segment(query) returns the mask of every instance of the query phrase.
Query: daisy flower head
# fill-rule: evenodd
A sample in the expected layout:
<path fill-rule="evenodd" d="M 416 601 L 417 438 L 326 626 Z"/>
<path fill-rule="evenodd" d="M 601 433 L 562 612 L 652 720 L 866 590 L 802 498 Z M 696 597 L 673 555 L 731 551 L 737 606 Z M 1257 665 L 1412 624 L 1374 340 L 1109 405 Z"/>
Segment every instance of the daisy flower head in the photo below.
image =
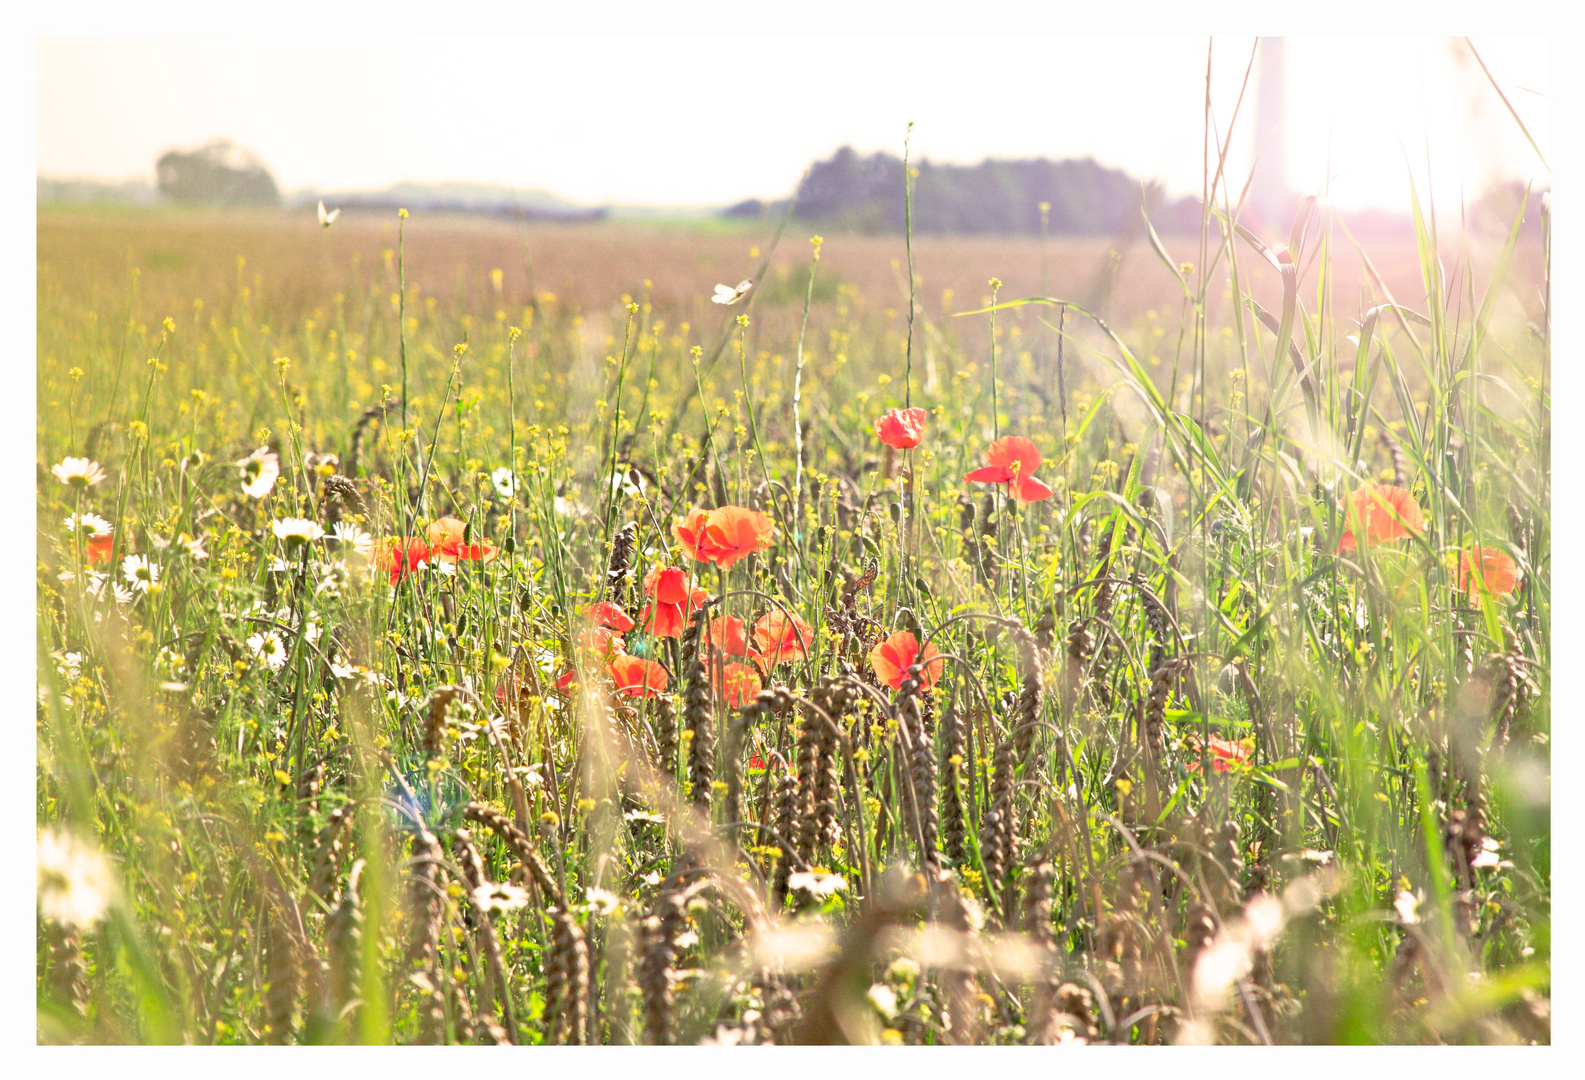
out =
<path fill-rule="evenodd" d="M 241 470 L 241 484 L 243 492 L 252 498 L 261 499 L 269 494 L 280 474 L 279 457 L 267 447 L 261 447 L 237 463 Z"/>
<path fill-rule="evenodd" d="M 117 893 L 115 878 L 110 862 L 97 847 L 64 830 L 50 828 L 38 831 L 36 841 L 37 902 L 40 914 L 64 927 L 82 929 L 93 925 L 102 919 Z"/>
<path fill-rule="evenodd" d="M 80 528 L 84 535 L 84 548 L 88 562 L 92 564 L 110 561 L 113 545 L 113 528 L 109 522 L 93 513 L 85 513 L 65 518 L 65 525 L 68 532 L 76 533 Z"/>
<path fill-rule="evenodd" d="M 282 541 L 288 554 L 292 553 L 307 543 L 321 539 L 325 534 L 323 529 L 317 522 L 302 518 L 286 518 L 275 520 L 272 527 L 275 536 Z"/>
<path fill-rule="evenodd" d="M 793 873 L 788 876 L 788 888 L 804 892 L 814 899 L 821 900 L 848 887 L 848 882 L 841 876 L 819 868 L 810 871 Z"/>
<path fill-rule="evenodd" d="M 74 682 L 81 676 L 82 652 L 66 652 L 56 651 L 51 653 L 51 657 L 56 661 L 57 670 L 61 678 L 67 682 Z"/>
<path fill-rule="evenodd" d="M 349 549 L 360 557 L 366 560 L 370 558 L 373 552 L 373 536 L 356 525 L 346 522 L 338 522 L 328 535 L 343 547 Z"/>
<path fill-rule="evenodd" d="M 525 889 L 509 883 L 499 883 L 485 882 L 473 891 L 474 900 L 480 909 L 485 912 L 495 911 L 508 912 L 526 907 L 529 902 L 529 895 Z"/>
<path fill-rule="evenodd" d="M 512 468 L 506 467 L 501 467 L 494 470 L 490 476 L 491 484 L 499 495 L 504 499 L 510 499 L 517 493 L 518 483 Z"/>
<path fill-rule="evenodd" d="M 202 537 L 196 538 L 184 532 L 177 535 L 172 544 L 188 557 L 196 561 L 201 561 L 207 558 L 209 554 L 205 548 Z"/>
<path fill-rule="evenodd" d="M 87 458 L 67 457 L 53 467 L 51 471 L 58 480 L 67 486 L 81 490 L 98 484 L 106 479 L 106 474 L 99 464 Z"/>
<path fill-rule="evenodd" d="M 112 525 L 107 520 L 91 512 L 87 512 L 80 514 L 74 514 L 64 519 L 64 526 L 67 532 L 76 533 L 80 527 L 90 535 L 112 532 Z"/>
<path fill-rule="evenodd" d="M 253 656 L 272 670 L 279 670 L 285 665 L 287 658 L 286 648 L 278 632 L 271 630 L 250 635 L 246 643 Z"/>
<path fill-rule="evenodd" d="M 157 584 L 159 577 L 159 566 L 142 555 L 126 555 L 122 564 L 123 575 L 131 587 L 141 592 L 148 592 L 151 587 Z"/>

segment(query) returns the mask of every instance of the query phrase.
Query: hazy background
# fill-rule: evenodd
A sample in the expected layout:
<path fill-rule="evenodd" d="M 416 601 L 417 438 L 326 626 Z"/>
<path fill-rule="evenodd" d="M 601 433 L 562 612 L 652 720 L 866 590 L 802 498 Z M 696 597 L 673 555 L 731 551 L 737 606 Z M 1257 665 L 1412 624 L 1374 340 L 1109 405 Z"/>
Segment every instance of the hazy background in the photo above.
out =
<path fill-rule="evenodd" d="M 912 155 L 940 164 L 996 158 L 1084 158 L 1163 184 L 1169 197 L 1199 194 L 1202 172 L 1207 43 L 1205 38 L 1026 37 L 828 38 L 713 37 L 365 38 L 42 38 L 37 43 L 37 171 L 42 177 L 152 178 L 160 154 L 223 136 L 253 152 L 273 173 L 283 192 L 376 190 L 400 182 L 470 181 L 545 191 L 580 205 L 719 207 L 747 199 L 789 196 L 805 168 L 844 145 L 900 155 L 908 121 L 913 120 Z M 1411 174 L 1424 198 L 1428 174 L 1439 204 L 1454 208 L 1501 179 L 1549 185 L 1548 175 L 1460 38 L 1287 38 L 1284 172 L 1298 194 L 1327 191 L 1341 209 L 1406 209 Z M 1546 38 L 1476 37 L 1473 43 L 1550 160 L 1551 46 Z M 1211 103 L 1219 131 L 1230 122 L 1254 38 L 1216 37 L 1212 53 Z M 1247 178 L 1257 151 L 1253 78 L 1232 142 L 1231 173 Z"/>

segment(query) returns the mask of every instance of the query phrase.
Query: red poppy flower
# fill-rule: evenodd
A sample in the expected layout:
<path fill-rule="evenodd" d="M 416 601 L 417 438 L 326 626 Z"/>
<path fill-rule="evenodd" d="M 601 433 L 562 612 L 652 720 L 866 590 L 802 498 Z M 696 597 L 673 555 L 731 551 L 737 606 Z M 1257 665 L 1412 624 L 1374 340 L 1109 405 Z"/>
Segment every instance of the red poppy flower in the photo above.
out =
<path fill-rule="evenodd" d="M 458 519 L 449 516 L 440 518 L 430 524 L 427 531 L 432 556 L 448 563 L 463 560 L 491 561 L 498 551 L 489 543 L 466 543 L 466 524 Z"/>
<path fill-rule="evenodd" d="M 765 762 L 758 752 L 752 752 L 748 764 L 749 770 L 763 770 L 767 767 Z"/>
<path fill-rule="evenodd" d="M 606 601 L 599 601 L 586 608 L 584 614 L 595 625 L 622 633 L 632 629 L 635 625 L 633 619 L 617 605 Z"/>
<path fill-rule="evenodd" d="M 716 693 L 732 708 L 740 708 L 752 701 L 762 691 L 762 685 L 758 672 L 750 664 L 734 663 L 723 663 L 717 671 L 715 664 L 707 665 L 711 673 L 711 680 Z"/>
<path fill-rule="evenodd" d="M 380 569 L 388 571 L 390 575 L 390 583 L 394 585 L 409 573 L 415 571 L 431 558 L 431 550 L 424 540 L 416 537 L 404 537 L 390 541 L 389 545 L 378 552 L 377 563 Z"/>
<path fill-rule="evenodd" d="M 556 689 L 564 692 L 577 685 L 577 671 L 573 669 L 567 672 L 557 679 L 554 685 Z"/>
<path fill-rule="evenodd" d="M 1423 518 L 1421 509 L 1409 491 L 1394 485 L 1377 484 L 1357 490 L 1351 495 L 1346 513 L 1345 530 L 1337 546 L 1337 552 L 1357 550 L 1358 534 L 1363 533 L 1367 544 L 1395 541 L 1418 534 L 1422 528 Z"/>
<path fill-rule="evenodd" d="M 1214 771 L 1224 773 L 1249 765 L 1250 750 L 1242 743 L 1213 737 L 1209 741 L 1209 755 Z M 1187 771 L 1198 772 L 1200 765 L 1198 754 L 1187 763 Z"/>
<path fill-rule="evenodd" d="M 89 564 L 108 562 L 111 557 L 113 542 L 113 533 L 108 532 L 88 534 L 85 543 L 86 553 Z"/>
<path fill-rule="evenodd" d="M 774 526 L 771 518 L 762 513 L 737 506 L 724 506 L 711 512 L 705 526 L 705 540 L 713 562 L 722 569 L 727 569 L 743 558 L 768 546 L 774 533 Z"/>
<path fill-rule="evenodd" d="M 645 593 L 663 604 L 681 605 L 689 598 L 691 589 L 687 574 L 683 569 L 674 567 L 655 567 L 643 578 L 643 588 Z"/>
<path fill-rule="evenodd" d="M 1463 553 L 1460 568 L 1459 587 L 1461 591 L 1467 591 L 1472 603 L 1478 603 L 1481 587 L 1495 595 L 1506 595 L 1512 593 L 1517 587 L 1520 575 L 1516 564 L 1512 558 L 1502 552 L 1477 545 L 1472 552 Z"/>
<path fill-rule="evenodd" d="M 687 556 L 695 561 L 707 562 L 714 560 L 706 539 L 706 525 L 710 515 L 710 511 L 700 508 L 691 511 L 683 518 L 674 523 L 672 531 Z"/>
<path fill-rule="evenodd" d="M 901 410 L 891 409 L 876 422 L 877 435 L 883 443 L 897 449 L 909 449 L 919 445 L 928 413 L 924 409 L 915 407 Z"/>
<path fill-rule="evenodd" d="M 645 593 L 655 598 L 651 604 L 646 605 L 639 616 L 647 632 L 660 636 L 677 638 L 681 636 L 689 617 L 709 597 L 706 590 L 693 584 L 683 570 L 677 568 L 662 567 L 651 570 L 642 583 Z"/>
<path fill-rule="evenodd" d="M 575 644 L 587 662 L 595 662 L 607 659 L 611 654 L 621 654 L 625 652 L 625 639 L 608 628 L 597 626 L 585 629 L 578 635 Z"/>
<path fill-rule="evenodd" d="M 1041 501 L 1053 496 L 1053 490 L 1032 475 L 1042 462 L 1042 454 L 1031 440 L 1017 436 L 1008 436 L 994 442 L 987 450 L 988 465 L 967 474 L 964 481 L 1006 484 L 1010 496 L 1021 504 Z"/>
<path fill-rule="evenodd" d="M 923 688 L 933 687 L 939 680 L 944 668 L 944 662 L 934 644 L 926 645 L 921 659 L 918 641 L 910 631 L 898 631 L 875 646 L 870 655 L 871 663 L 878 677 L 894 690 L 899 690 L 909 668 L 918 660 L 924 664 L 920 681 Z"/>
<path fill-rule="evenodd" d="M 744 657 L 749 652 L 744 620 L 735 617 L 726 616 L 708 620 L 707 631 L 710 644 L 727 656 Z"/>
<path fill-rule="evenodd" d="M 607 669 L 613 680 L 619 693 L 629 696 L 642 697 L 656 696 L 666 689 L 669 678 L 664 668 L 657 662 L 623 654 L 615 657 L 607 664 Z"/>
<path fill-rule="evenodd" d="M 724 506 L 711 511 L 696 509 L 673 524 L 673 532 L 686 554 L 696 561 L 711 562 L 726 570 L 744 557 L 768 546 L 775 529 L 770 518 L 759 512 L 736 506 Z"/>
<path fill-rule="evenodd" d="M 805 658 L 807 646 L 812 642 L 813 634 L 812 626 L 802 619 L 779 608 L 775 608 L 756 622 L 753 631 L 754 644 L 758 655 L 773 665 L 784 660 L 795 660 Z"/>

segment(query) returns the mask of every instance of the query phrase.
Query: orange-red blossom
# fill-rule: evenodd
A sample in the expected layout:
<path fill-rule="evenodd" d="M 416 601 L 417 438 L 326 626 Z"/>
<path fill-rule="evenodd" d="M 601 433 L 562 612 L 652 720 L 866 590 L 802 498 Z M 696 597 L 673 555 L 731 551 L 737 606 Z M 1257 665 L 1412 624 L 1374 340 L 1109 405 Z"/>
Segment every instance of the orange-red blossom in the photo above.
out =
<path fill-rule="evenodd" d="M 965 481 L 1005 484 L 1011 497 L 1021 505 L 1049 499 L 1054 493 L 1052 489 L 1033 475 L 1043 460 L 1041 453 L 1031 440 L 1018 436 L 1009 436 L 996 440 L 987 450 L 987 465 L 965 475 Z"/>
<path fill-rule="evenodd" d="M 643 582 L 644 592 L 654 599 L 640 612 L 640 619 L 647 631 L 659 636 L 680 638 L 688 618 L 708 598 L 706 590 L 694 585 L 683 569 L 672 567 L 657 567 L 647 574 Z"/>
<path fill-rule="evenodd" d="M 454 517 L 441 517 L 428 526 L 425 537 L 399 537 L 386 542 L 376 556 L 377 565 L 390 574 L 390 583 L 394 584 L 432 559 L 453 563 L 464 560 L 490 561 L 497 555 L 497 548 L 486 542 L 466 543 L 466 525 Z"/>
<path fill-rule="evenodd" d="M 713 563 L 722 569 L 727 569 L 746 556 L 768 547 L 774 534 L 774 526 L 770 517 L 757 511 L 730 505 L 711 510 L 695 509 L 674 524 L 673 532 L 686 554 L 696 561 Z"/>
<path fill-rule="evenodd" d="M 1423 522 L 1422 511 L 1408 490 L 1394 485 L 1375 484 L 1355 491 L 1350 497 L 1346 513 L 1345 530 L 1337 546 L 1337 552 L 1357 550 L 1359 535 L 1363 534 L 1366 544 L 1390 542 L 1416 535 L 1421 531 Z"/>
<path fill-rule="evenodd" d="M 879 679 L 895 690 L 900 690 L 906 673 L 917 662 L 922 664 L 920 687 L 927 689 L 934 686 L 940 679 L 944 668 L 944 662 L 934 644 L 927 644 L 921 654 L 918 641 L 910 631 L 898 631 L 876 645 L 870 653 L 871 663 Z"/>
<path fill-rule="evenodd" d="M 1463 552 L 1460 563 L 1459 589 L 1468 592 L 1471 603 L 1478 603 L 1481 587 L 1495 595 L 1508 595 L 1517 588 L 1520 576 L 1515 560 L 1504 553 L 1477 544 L 1472 552 Z"/>
<path fill-rule="evenodd" d="M 1227 772 L 1249 765 L 1250 749 L 1242 743 L 1212 736 L 1209 740 L 1208 750 L 1213 769 L 1217 772 Z M 1186 764 L 1187 771 L 1197 772 L 1201 766 L 1197 755 Z"/>
<path fill-rule="evenodd" d="M 612 658 L 607 665 L 607 670 L 614 682 L 618 692 L 626 696 L 647 697 L 657 696 L 666 689 L 669 678 L 664 668 L 658 662 L 624 654 Z"/>
<path fill-rule="evenodd" d="M 757 621 L 753 629 L 753 635 L 756 657 L 765 660 L 770 666 L 785 660 L 798 660 L 806 657 L 806 650 L 813 640 L 813 630 L 809 623 L 782 608 L 775 608 Z"/>
<path fill-rule="evenodd" d="M 918 446 L 922 438 L 923 428 L 928 415 L 926 409 L 914 407 L 901 410 L 891 409 L 876 421 L 876 432 L 881 442 L 896 449 L 908 449 Z"/>

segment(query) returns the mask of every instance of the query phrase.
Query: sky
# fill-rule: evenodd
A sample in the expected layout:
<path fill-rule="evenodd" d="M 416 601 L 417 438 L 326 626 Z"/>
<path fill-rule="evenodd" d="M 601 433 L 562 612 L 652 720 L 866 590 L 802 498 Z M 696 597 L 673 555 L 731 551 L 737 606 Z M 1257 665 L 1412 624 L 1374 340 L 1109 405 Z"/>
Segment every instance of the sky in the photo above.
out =
<path fill-rule="evenodd" d="M 474 181 L 545 190 L 584 204 L 713 205 L 788 195 L 806 167 L 842 146 L 900 154 L 912 120 L 911 154 L 940 163 L 975 163 L 987 157 L 1092 157 L 1179 194 L 1200 191 L 1208 46 L 1216 128 L 1226 134 L 1255 39 L 1251 36 L 1133 37 L 979 34 L 922 37 L 721 35 L 718 30 L 689 36 L 302 37 L 44 37 L 37 41 L 37 170 L 42 176 L 150 177 L 159 154 L 225 136 L 258 154 L 287 192 L 379 189 L 399 181 Z M 1423 198 L 1428 169 L 1439 202 L 1474 197 L 1495 177 L 1550 183 L 1549 174 L 1460 38 L 1295 37 L 1287 39 L 1287 176 L 1298 193 L 1327 193 L 1340 208 L 1406 207 L 1411 175 Z M 1551 145 L 1551 44 L 1546 38 L 1477 37 L 1473 43 L 1544 155 Z M 1229 150 L 1232 175 L 1241 181 L 1254 161 L 1253 76 Z"/>

